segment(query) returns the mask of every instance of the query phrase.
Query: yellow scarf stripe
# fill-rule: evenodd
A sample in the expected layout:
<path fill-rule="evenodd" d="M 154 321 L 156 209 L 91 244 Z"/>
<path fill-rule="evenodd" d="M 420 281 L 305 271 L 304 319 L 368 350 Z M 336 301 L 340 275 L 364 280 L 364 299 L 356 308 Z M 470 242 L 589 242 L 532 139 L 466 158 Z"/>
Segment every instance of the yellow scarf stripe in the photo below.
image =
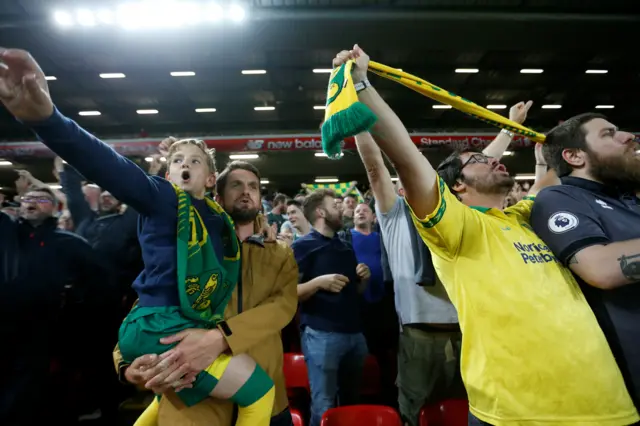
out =
<path fill-rule="evenodd" d="M 370 60 L 369 67 L 370 71 L 382 77 L 399 83 L 425 96 L 444 104 L 450 105 L 456 109 L 497 127 L 506 129 L 520 135 L 527 137 L 536 142 L 543 143 L 545 140 L 545 135 L 535 131 L 474 103 L 418 77 Z"/>
<path fill-rule="evenodd" d="M 347 195 L 346 191 L 351 187 L 351 182 L 341 182 L 339 183 L 324 183 L 305 184 L 306 187 L 310 187 L 314 190 L 323 189 L 328 189 L 334 192 L 338 195 L 343 196 Z M 350 192 L 357 196 L 360 203 L 365 201 L 355 189 Z"/>

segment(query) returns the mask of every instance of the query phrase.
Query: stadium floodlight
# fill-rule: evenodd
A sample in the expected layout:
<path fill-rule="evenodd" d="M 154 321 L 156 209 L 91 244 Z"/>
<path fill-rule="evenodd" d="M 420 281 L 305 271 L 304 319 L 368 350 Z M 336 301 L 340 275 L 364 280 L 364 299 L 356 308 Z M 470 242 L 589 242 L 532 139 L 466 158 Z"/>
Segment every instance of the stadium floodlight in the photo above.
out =
<path fill-rule="evenodd" d="M 114 16 L 113 12 L 107 9 L 100 9 L 96 14 L 98 21 L 103 24 L 109 25 L 114 23 Z"/>
<path fill-rule="evenodd" d="M 491 105 L 487 105 L 487 109 L 499 110 L 500 109 L 506 109 L 507 107 L 507 105 L 501 104 L 489 104 Z"/>
<path fill-rule="evenodd" d="M 212 22 L 216 22 L 222 20 L 224 17 L 224 11 L 223 9 L 220 5 L 216 3 L 211 3 L 213 4 L 208 5 L 205 13 L 206 19 Z"/>
<path fill-rule="evenodd" d="M 96 25 L 96 19 L 94 15 L 90 10 L 86 9 L 81 9 L 76 12 L 76 20 L 79 25 L 89 27 Z"/>
<path fill-rule="evenodd" d="M 253 110 L 258 111 L 271 111 L 275 110 L 275 107 L 273 106 L 257 106 L 253 108 L 255 109 Z"/>
<path fill-rule="evenodd" d="M 319 177 L 315 179 L 316 184 L 317 183 L 335 183 L 339 182 L 339 179 L 336 177 Z"/>
<path fill-rule="evenodd" d="M 91 111 L 80 111 L 78 114 L 81 116 L 99 116 L 101 115 L 100 111 L 93 110 Z"/>
<path fill-rule="evenodd" d="M 45 80 L 49 81 L 53 81 L 58 79 L 54 76 L 45 76 Z"/>
<path fill-rule="evenodd" d="M 541 106 L 542 109 L 561 109 L 562 107 L 562 105 L 556 104 L 546 104 Z"/>
<path fill-rule="evenodd" d="M 232 4 L 229 8 L 228 13 L 229 18 L 233 21 L 236 22 L 240 22 L 244 20 L 246 16 L 246 13 L 244 9 L 240 5 L 236 4 Z"/>
<path fill-rule="evenodd" d="M 195 112 L 200 113 L 207 113 L 216 112 L 216 108 L 197 108 L 196 107 Z"/>
<path fill-rule="evenodd" d="M 175 71 L 170 73 L 170 75 L 174 77 L 178 77 L 195 76 L 195 72 L 191 71 Z"/>
<path fill-rule="evenodd" d="M 252 154 L 233 154 L 229 155 L 229 159 L 234 160 L 242 160 L 257 159 L 259 158 L 259 154 L 255 154 L 251 153 Z"/>
<path fill-rule="evenodd" d="M 64 27 L 68 27 L 73 25 L 73 20 L 72 16 L 68 13 L 63 11 L 56 11 L 54 14 L 54 19 L 57 24 Z"/>
<path fill-rule="evenodd" d="M 455 73 L 478 73 L 479 71 L 479 69 L 473 68 L 457 68 L 456 70 L 455 68 Z"/>
<path fill-rule="evenodd" d="M 158 110 L 154 109 L 141 109 L 136 111 L 138 115 L 144 115 L 157 114 L 158 112 Z"/>
<path fill-rule="evenodd" d="M 438 104 L 436 105 L 432 105 L 432 108 L 435 109 L 450 109 L 453 107 L 450 105 Z"/>

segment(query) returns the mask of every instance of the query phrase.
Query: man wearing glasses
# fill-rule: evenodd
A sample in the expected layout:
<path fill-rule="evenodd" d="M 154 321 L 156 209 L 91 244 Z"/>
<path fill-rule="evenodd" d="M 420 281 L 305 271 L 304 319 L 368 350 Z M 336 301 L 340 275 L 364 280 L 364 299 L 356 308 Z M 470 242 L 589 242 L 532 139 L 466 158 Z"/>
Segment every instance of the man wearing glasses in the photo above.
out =
<path fill-rule="evenodd" d="M 355 60 L 354 82 L 360 83 L 359 100 L 372 109 L 379 119 L 371 132 L 376 142 L 394 165 L 403 184 L 414 225 L 431 251 L 434 267 L 458 312 L 463 337 L 462 346 L 461 371 L 469 399 L 471 425 L 541 424 L 554 425 L 597 424 L 601 426 L 625 425 L 637 422 L 639 418 L 604 335 L 571 272 L 560 264 L 549 249 L 531 229 L 529 219 L 533 201 L 526 199 L 502 211 L 506 195 L 513 186 L 513 180 L 501 163 L 480 153 L 466 152 L 452 154 L 436 171 L 414 144 L 401 121 L 367 80 L 368 56 L 356 45 L 353 50 L 339 52 L 332 65 L 339 66 L 349 60 Z M 529 193 L 533 196 L 545 183 L 539 182 Z"/>
<path fill-rule="evenodd" d="M 0 355 L 0 362 L 6 369 L 0 382 L 0 424 L 8 426 L 47 423 L 65 410 L 57 404 L 56 395 L 51 395 L 48 384 L 50 360 L 54 343 L 65 345 L 56 334 L 59 329 L 63 305 L 70 305 L 82 298 L 82 305 L 96 315 L 102 315 L 96 308 L 107 299 L 111 289 L 101 279 L 107 272 L 87 242 L 76 235 L 57 229 L 57 221 L 53 214 L 57 211 L 57 201 L 49 187 L 30 189 L 21 199 L 19 219 L 15 220 L 0 211 L 0 337 L 10 350 L 4 350 Z M 82 338 L 82 345 L 89 344 L 91 335 Z"/>

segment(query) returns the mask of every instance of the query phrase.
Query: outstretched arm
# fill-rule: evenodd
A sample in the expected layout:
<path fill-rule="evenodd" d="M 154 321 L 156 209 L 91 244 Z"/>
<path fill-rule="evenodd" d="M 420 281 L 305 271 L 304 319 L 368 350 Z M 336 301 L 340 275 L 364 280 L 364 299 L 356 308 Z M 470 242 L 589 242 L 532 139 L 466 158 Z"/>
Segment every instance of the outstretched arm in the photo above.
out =
<path fill-rule="evenodd" d="M 359 93 L 359 100 L 368 106 L 377 115 L 378 120 L 371 133 L 377 143 L 393 163 L 404 186 L 407 201 L 418 218 L 422 218 L 433 212 L 439 202 L 436 171 L 415 146 L 402 122 L 372 86 Z M 367 79 L 366 72 L 370 58 L 356 45 L 353 50 L 340 52 L 334 60 L 334 67 L 339 66 L 351 59 L 356 60 L 356 66 L 353 72 L 354 83 Z"/>
<path fill-rule="evenodd" d="M 73 121 L 65 117 L 56 110 L 49 94 L 48 86 L 41 68 L 28 52 L 16 49 L 0 49 L 0 59 L 4 65 L 0 70 L 0 99 L 6 108 L 19 120 L 29 125 L 44 143 L 88 179 L 93 181 L 112 193 L 115 197 L 142 213 L 149 213 L 156 205 L 155 201 L 160 190 L 160 186 L 165 186 L 164 191 L 172 190 L 165 181 L 148 177 L 146 173 L 132 162 L 116 153 L 113 149 L 81 128 Z"/>
<path fill-rule="evenodd" d="M 508 148 L 513 139 L 513 133 L 505 130 L 502 130 L 490 144 L 482 151 L 486 155 L 498 159 L 500 159 Z M 522 125 L 526 119 L 528 111 L 532 105 L 532 101 L 525 102 L 519 102 L 511 107 L 509 113 L 509 119 Z"/>
<path fill-rule="evenodd" d="M 382 214 L 389 212 L 395 203 L 397 196 L 391 178 L 390 174 L 384 162 L 382 153 L 369 133 L 361 133 L 355 138 L 358 151 L 366 170 L 370 185 L 376 201 Z"/>

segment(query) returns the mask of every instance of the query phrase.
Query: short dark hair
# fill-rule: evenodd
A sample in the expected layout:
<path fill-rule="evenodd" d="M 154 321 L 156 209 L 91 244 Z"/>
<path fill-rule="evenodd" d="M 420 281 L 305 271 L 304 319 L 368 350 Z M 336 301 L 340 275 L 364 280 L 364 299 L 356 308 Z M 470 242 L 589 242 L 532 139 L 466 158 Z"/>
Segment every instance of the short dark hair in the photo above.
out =
<path fill-rule="evenodd" d="M 327 189 L 319 189 L 312 192 L 306 196 L 303 205 L 303 211 L 304 215 L 309 222 L 313 224 L 317 218 L 316 217 L 316 209 L 320 207 L 323 203 L 325 198 L 328 197 L 335 198 L 336 195 L 334 191 Z"/>
<path fill-rule="evenodd" d="M 294 206 L 295 206 L 301 210 L 303 209 L 303 204 L 297 200 L 293 199 L 289 199 L 288 201 L 287 199 L 286 206 L 288 207 L 293 205 Z"/>
<path fill-rule="evenodd" d="M 252 164 L 246 161 L 236 160 L 229 163 L 225 168 L 218 176 L 216 182 L 216 193 L 222 197 L 225 189 L 229 174 L 236 170 L 245 170 L 253 173 L 257 178 L 260 182 L 260 174 L 258 169 Z"/>
<path fill-rule="evenodd" d="M 463 162 L 460 157 L 462 153 L 480 153 L 483 151 L 478 148 L 470 148 L 472 147 L 461 150 L 458 149 L 453 152 L 444 160 L 439 164 L 436 170 L 440 177 L 448 187 L 451 192 L 455 193 L 453 188 L 462 175 Z"/>
<path fill-rule="evenodd" d="M 283 203 L 281 204 L 286 204 L 288 198 L 285 194 L 279 193 L 274 196 L 272 204 L 275 205 L 273 206 Z"/>
<path fill-rule="evenodd" d="M 351 193 L 344 195 L 344 198 L 351 198 L 355 200 L 356 201 L 358 201 L 358 196 L 355 194 Z"/>
<path fill-rule="evenodd" d="M 564 159 L 562 154 L 565 149 L 579 149 L 585 151 L 588 149 L 586 142 L 586 132 L 583 125 L 596 118 L 607 119 L 604 115 L 597 113 L 585 113 L 570 118 L 552 129 L 547 133 L 545 141 L 543 145 L 543 154 L 548 164 L 556 173 L 560 177 L 569 175 L 573 169 Z"/>

